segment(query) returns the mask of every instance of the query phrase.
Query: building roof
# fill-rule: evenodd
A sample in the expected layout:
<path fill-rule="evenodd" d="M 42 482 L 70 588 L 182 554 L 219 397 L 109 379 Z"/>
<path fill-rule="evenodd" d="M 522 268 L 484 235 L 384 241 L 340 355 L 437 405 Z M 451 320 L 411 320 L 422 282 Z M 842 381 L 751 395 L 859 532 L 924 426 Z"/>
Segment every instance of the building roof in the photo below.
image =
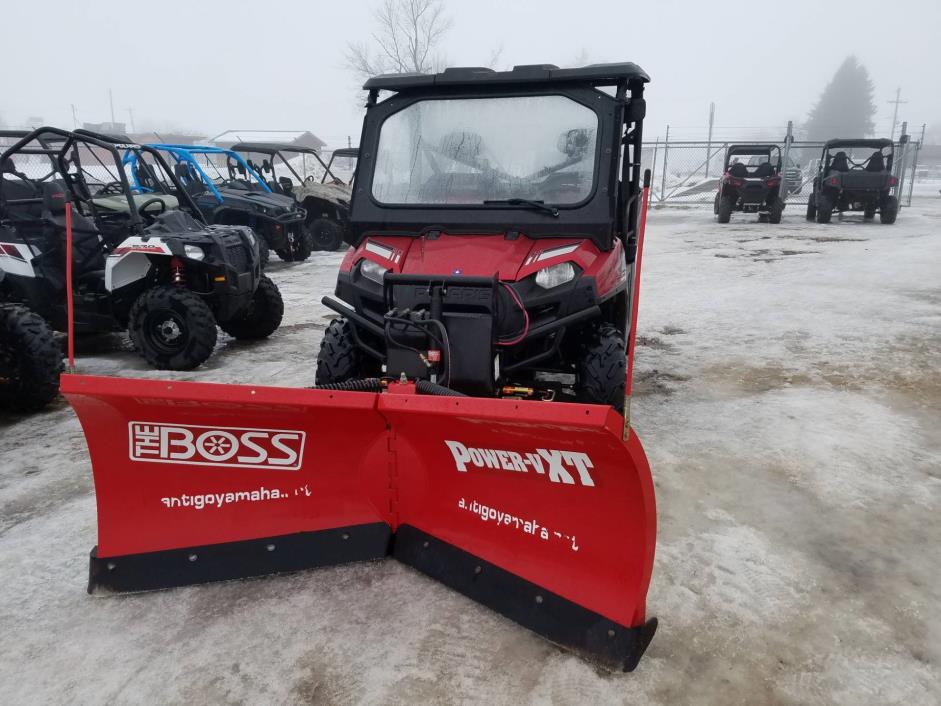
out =
<path fill-rule="evenodd" d="M 228 146 L 237 143 L 247 142 L 262 143 L 278 143 L 311 148 L 317 150 L 325 146 L 325 142 L 309 131 L 303 130 L 240 130 L 236 129 L 226 131 L 212 138 L 211 142 Z"/>

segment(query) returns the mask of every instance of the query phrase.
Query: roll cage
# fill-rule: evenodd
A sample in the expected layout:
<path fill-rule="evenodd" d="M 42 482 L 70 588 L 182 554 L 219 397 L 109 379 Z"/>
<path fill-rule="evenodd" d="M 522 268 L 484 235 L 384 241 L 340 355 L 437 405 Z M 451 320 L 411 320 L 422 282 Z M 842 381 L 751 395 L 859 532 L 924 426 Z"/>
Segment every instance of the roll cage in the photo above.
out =
<path fill-rule="evenodd" d="M 818 176 L 824 176 L 833 171 L 885 171 L 892 172 L 894 157 L 894 142 L 887 138 L 860 138 L 856 139 L 833 139 L 824 144 L 818 168 Z M 872 148 L 874 151 L 868 158 L 860 162 L 856 162 L 846 154 L 846 149 L 857 148 Z M 872 161 L 878 151 L 883 162 L 882 168 L 870 168 L 879 165 L 873 165 Z M 833 160 L 841 154 L 845 159 L 845 166 L 842 159 Z M 885 150 L 889 151 L 885 155 Z"/>
<path fill-rule="evenodd" d="M 348 147 L 350 148 L 340 148 L 333 151 L 328 162 L 327 167 L 328 171 L 333 165 L 334 161 L 338 158 L 345 158 L 354 160 L 358 160 L 359 150 L 358 148 Z M 344 185 L 342 181 L 331 172 L 330 175 L 337 181 Z M 325 182 L 328 172 L 325 172 L 321 180 L 321 184 Z M 355 176 L 350 182 L 351 185 L 355 180 Z"/>
<path fill-rule="evenodd" d="M 151 156 L 186 203 L 192 216 L 202 222 L 198 207 L 177 179 L 166 161 L 158 151 L 148 146 L 137 144 L 122 136 L 108 136 L 81 129 L 72 131 L 45 126 L 27 133 L 0 155 L 0 164 L 14 155 L 43 155 L 49 159 L 51 171 L 38 179 L 28 179 L 35 183 L 49 183 L 58 175 L 74 202 L 80 203 L 90 214 L 96 224 L 101 225 L 101 215 L 93 199 L 102 195 L 92 194 L 87 181 L 87 177 L 98 178 L 89 171 L 91 160 L 104 170 L 120 188 L 120 193 L 128 204 L 129 230 L 134 234 L 142 233 L 146 226 L 132 197 L 133 187 L 127 176 L 127 157 L 131 154 L 155 185 L 162 181 L 147 161 L 137 159 L 140 154 L 145 153 Z M 35 197 L 11 199 L 4 194 L 7 180 L 0 180 L 0 200 L 5 205 L 41 204 L 44 200 L 40 194 Z M 104 162 L 104 154 L 110 157 L 114 169 Z"/>
<path fill-rule="evenodd" d="M 275 171 L 275 157 L 279 158 L 296 180 L 298 184 L 302 184 L 305 180 L 290 163 L 290 161 L 283 154 L 292 152 L 300 154 L 313 156 L 323 169 L 324 173 L 321 182 L 322 184 L 328 175 L 335 180 L 341 182 L 330 170 L 333 159 L 330 160 L 330 164 L 324 162 L 319 153 L 312 148 L 281 143 L 261 143 L 241 142 L 233 145 L 231 149 L 239 153 L 253 153 L 269 155 L 272 178 L 277 180 L 277 175 Z M 248 166 L 257 166 L 252 164 L 251 160 L 247 160 Z"/>
<path fill-rule="evenodd" d="M 450 68 L 439 74 L 393 74 L 370 78 L 363 86 L 368 93 L 357 167 L 357 183 L 351 203 L 351 226 L 345 238 L 356 247 L 368 234 L 379 232 L 385 235 L 415 235 L 436 231 L 452 233 L 497 234 L 525 233 L 528 237 L 587 237 L 603 250 L 612 249 L 615 237 L 626 244 L 630 262 L 635 237 L 640 195 L 642 123 L 645 116 L 644 85 L 650 80 L 646 73 L 632 62 L 561 69 L 552 65 L 519 66 L 503 73 L 484 68 Z M 592 191 L 586 200 L 574 205 L 561 205 L 556 209 L 535 209 L 519 203 L 489 203 L 465 205 L 420 204 L 380 204 L 372 195 L 377 153 L 382 125 L 389 117 L 420 101 L 440 99 L 484 98 L 527 98 L 533 96 L 562 96 L 593 110 L 598 120 Z M 381 90 L 394 95 L 379 101 Z M 549 218 L 545 210 L 556 211 Z"/>
<path fill-rule="evenodd" d="M 727 174 L 734 158 L 741 156 L 766 156 L 774 174 L 780 174 L 782 169 L 782 155 L 779 146 L 775 144 L 736 144 L 728 147 L 725 158 L 723 172 Z"/>
<path fill-rule="evenodd" d="M 250 177 L 262 191 L 272 194 L 272 190 L 260 175 L 252 169 L 241 155 L 229 149 L 207 146 L 153 143 L 147 147 L 165 152 L 172 156 L 177 165 L 181 164 L 190 167 L 213 196 L 220 204 L 224 202 L 224 198 L 214 181 L 206 173 L 194 155 L 212 155 L 225 156 L 230 177 L 234 179 L 234 172 Z"/>

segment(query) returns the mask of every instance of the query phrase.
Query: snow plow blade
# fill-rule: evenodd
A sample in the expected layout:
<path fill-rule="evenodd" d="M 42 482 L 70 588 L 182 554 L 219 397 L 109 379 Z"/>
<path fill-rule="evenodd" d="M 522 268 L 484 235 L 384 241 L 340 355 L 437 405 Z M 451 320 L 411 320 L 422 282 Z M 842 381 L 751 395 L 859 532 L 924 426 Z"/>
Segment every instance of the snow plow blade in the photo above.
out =
<path fill-rule="evenodd" d="M 653 563 L 656 527 L 653 485 L 644 452 L 634 432 L 622 442 L 623 418 L 607 406 L 417 395 L 412 385 L 390 385 L 387 393 L 293 389 L 64 375 L 61 388 L 80 418 L 90 449 L 98 506 L 99 537 L 91 558 L 89 590 L 134 591 L 243 577 L 392 556 L 543 636 L 615 669 L 633 670 L 654 634 L 657 620 L 646 618 L 646 596 Z"/>

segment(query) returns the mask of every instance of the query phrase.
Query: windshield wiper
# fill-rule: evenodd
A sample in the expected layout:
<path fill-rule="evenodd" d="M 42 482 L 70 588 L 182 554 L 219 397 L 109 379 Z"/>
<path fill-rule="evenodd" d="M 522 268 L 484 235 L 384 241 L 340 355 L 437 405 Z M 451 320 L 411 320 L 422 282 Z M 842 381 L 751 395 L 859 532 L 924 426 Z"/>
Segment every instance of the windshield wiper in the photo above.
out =
<path fill-rule="evenodd" d="M 541 200 L 533 200 L 522 198 L 509 198 L 507 199 L 498 199 L 486 200 L 482 203 L 486 205 L 495 204 L 503 204 L 517 206 L 526 206 L 535 210 L 539 210 L 557 218 L 559 217 L 559 210 L 555 207 L 546 204 Z"/>

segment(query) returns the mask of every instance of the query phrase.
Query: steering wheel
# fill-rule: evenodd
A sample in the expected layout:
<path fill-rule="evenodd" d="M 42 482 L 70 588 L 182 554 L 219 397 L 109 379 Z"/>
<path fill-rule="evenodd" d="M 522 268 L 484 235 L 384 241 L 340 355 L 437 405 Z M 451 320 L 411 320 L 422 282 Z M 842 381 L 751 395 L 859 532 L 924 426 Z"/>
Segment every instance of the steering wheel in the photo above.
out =
<path fill-rule="evenodd" d="M 114 181 L 107 183 L 97 192 L 96 196 L 119 195 L 123 193 L 123 185 L 118 181 Z"/>
<path fill-rule="evenodd" d="M 311 183 L 317 183 L 317 181 L 313 174 L 307 176 L 304 180 L 304 184 Z"/>
<path fill-rule="evenodd" d="M 138 207 L 137 211 L 140 216 L 152 223 L 153 221 L 168 210 L 166 204 L 161 198 L 152 198 L 147 200 Z M 153 204 L 160 204 L 160 209 L 156 214 L 148 212 L 148 207 Z"/>

